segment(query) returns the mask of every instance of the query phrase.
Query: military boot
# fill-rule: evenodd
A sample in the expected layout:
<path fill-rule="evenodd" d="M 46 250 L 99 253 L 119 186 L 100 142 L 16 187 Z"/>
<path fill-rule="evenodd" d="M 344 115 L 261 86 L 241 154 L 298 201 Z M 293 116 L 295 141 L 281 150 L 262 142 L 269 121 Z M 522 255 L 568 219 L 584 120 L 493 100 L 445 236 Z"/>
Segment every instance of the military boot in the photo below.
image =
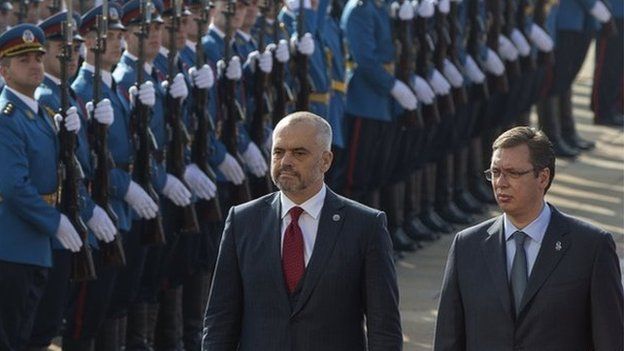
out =
<path fill-rule="evenodd" d="M 425 165 L 423 176 L 423 189 L 421 207 L 421 213 L 420 217 L 423 223 L 432 230 L 441 233 L 451 233 L 453 229 L 452 225 L 447 222 L 438 215 L 435 210 L 434 207 L 436 188 L 436 167 L 435 163 L 431 163 Z"/>
<path fill-rule="evenodd" d="M 468 178 L 470 191 L 475 198 L 484 203 L 492 204 L 496 204 L 491 188 L 488 183 L 487 183 L 483 172 L 488 167 L 483 163 L 482 141 L 480 137 L 477 137 L 472 139 L 469 152 L 469 160 L 468 164 L 469 174 Z"/>
<path fill-rule="evenodd" d="M 161 295 L 160 303 L 160 307 L 158 315 L 158 321 L 156 325 L 156 330 L 154 342 L 154 350 L 159 351 L 183 351 L 182 330 L 182 287 L 165 289 Z"/>
<path fill-rule="evenodd" d="M 473 222 L 472 217 L 459 209 L 455 204 L 453 200 L 453 190 L 454 170 L 453 153 L 444 154 L 437 163 L 435 208 L 440 217 L 448 222 L 458 224 L 469 224 Z"/>
<path fill-rule="evenodd" d="M 125 350 L 128 351 L 142 351 L 151 350 L 151 348 L 148 344 L 147 337 L 147 304 L 143 302 L 139 302 L 134 304 L 129 308 L 126 327 Z"/>
<path fill-rule="evenodd" d="M 540 127 L 544 132 L 552 143 L 554 152 L 557 157 L 572 158 L 578 156 L 579 150 L 567 144 L 561 136 L 561 130 L 560 119 L 558 115 L 559 105 L 558 97 L 547 97 L 537 102 L 537 109 Z"/>
<path fill-rule="evenodd" d="M 405 220 L 403 227 L 406 233 L 412 240 L 421 241 L 432 241 L 438 239 L 438 235 L 422 223 L 419 216 L 421 212 L 422 190 L 422 170 L 417 168 L 407 179 L 405 189 Z"/>
<path fill-rule="evenodd" d="M 464 212 L 472 214 L 483 214 L 486 205 L 477 200 L 468 190 L 468 148 L 464 147 L 455 152 L 453 161 L 455 165 L 454 180 L 454 194 L 453 198 L 456 205 Z"/>
<path fill-rule="evenodd" d="M 119 331 L 119 326 L 120 318 L 108 318 L 104 320 L 104 321 L 99 331 L 96 339 L 95 348 L 96 351 L 120 351 L 121 347 Z"/>
<path fill-rule="evenodd" d="M 398 206 L 398 203 L 403 201 L 397 201 L 397 184 L 393 184 L 384 187 L 381 192 L 381 203 L 383 210 L 387 213 L 388 219 L 388 228 L 393 245 L 394 251 L 405 252 L 411 252 L 415 251 L 418 244 L 411 240 L 402 229 L 403 215 L 401 212 L 402 208 Z"/>
<path fill-rule="evenodd" d="M 201 344 L 204 312 L 206 307 L 205 304 L 207 294 L 208 296 L 211 277 L 210 273 L 199 272 L 191 275 L 184 281 L 183 290 L 182 306 L 183 318 L 183 328 L 184 326 L 183 338 L 185 351 L 201 351 Z"/>
<path fill-rule="evenodd" d="M 564 141 L 571 146 L 581 150 L 590 150 L 595 148 L 595 142 L 581 138 L 577 132 L 573 115 L 572 100 L 572 91 L 570 89 L 560 95 L 559 100 L 559 113 L 561 124 L 561 134 Z"/>

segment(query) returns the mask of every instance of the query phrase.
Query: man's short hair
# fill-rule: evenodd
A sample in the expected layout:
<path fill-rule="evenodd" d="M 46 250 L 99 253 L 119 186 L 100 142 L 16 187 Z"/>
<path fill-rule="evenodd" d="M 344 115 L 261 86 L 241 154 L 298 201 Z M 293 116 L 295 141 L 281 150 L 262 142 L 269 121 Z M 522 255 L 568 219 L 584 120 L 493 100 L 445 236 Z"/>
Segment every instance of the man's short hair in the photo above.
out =
<path fill-rule="evenodd" d="M 494 142 L 492 146 L 493 151 L 500 149 L 510 148 L 525 144 L 529 149 L 530 161 L 534 168 L 534 175 L 537 176 L 542 169 L 548 168 L 550 171 L 549 181 L 544 191 L 545 194 L 550 187 L 555 175 L 555 156 L 552 144 L 544 132 L 531 127 L 519 126 L 508 130 L 501 134 Z"/>
<path fill-rule="evenodd" d="M 275 130 L 285 124 L 309 123 L 315 127 L 317 132 L 317 141 L 324 151 L 331 151 L 332 136 L 332 131 L 331 127 L 327 121 L 321 117 L 311 112 L 305 111 L 298 111 L 286 116 L 275 126 Z"/>

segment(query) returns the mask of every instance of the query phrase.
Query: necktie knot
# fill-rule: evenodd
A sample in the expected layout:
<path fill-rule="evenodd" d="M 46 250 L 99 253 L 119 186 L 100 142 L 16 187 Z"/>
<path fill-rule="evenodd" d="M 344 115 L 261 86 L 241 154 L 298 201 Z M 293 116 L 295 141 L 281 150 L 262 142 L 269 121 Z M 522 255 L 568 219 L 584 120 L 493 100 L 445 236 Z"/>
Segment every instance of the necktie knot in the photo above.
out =
<path fill-rule="evenodd" d="M 304 210 L 300 207 L 294 207 L 290 209 L 289 213 L 293 222 L 298 223 L 298 220 Z"/>
<path fill-rule="evenodd" d="M 527 238 L 527 236 L 524 232 L 520 231 L 516 231 L 512 236 L 513 236 L 516 246 L 516 248 L 523 248 L 524 246 L 524 244 Z"/>

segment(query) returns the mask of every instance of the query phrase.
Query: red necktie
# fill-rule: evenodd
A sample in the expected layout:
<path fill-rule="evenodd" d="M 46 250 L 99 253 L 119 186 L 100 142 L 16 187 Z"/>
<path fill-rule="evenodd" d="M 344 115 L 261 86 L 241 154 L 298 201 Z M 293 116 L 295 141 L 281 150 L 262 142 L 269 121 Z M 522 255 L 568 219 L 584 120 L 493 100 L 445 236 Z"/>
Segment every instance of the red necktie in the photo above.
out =
<path fill-rule="evenodd" d="M 288 291 L 291 293 L 295 290 L 305 271 L 303 234 L 298 224 L 298 220 L 303 211 L 303 209 L 299 207 L 293 207 L 289 212 L 292 220 L 286 229 L 284 236 L 282 254 L 282 267 Z"/>

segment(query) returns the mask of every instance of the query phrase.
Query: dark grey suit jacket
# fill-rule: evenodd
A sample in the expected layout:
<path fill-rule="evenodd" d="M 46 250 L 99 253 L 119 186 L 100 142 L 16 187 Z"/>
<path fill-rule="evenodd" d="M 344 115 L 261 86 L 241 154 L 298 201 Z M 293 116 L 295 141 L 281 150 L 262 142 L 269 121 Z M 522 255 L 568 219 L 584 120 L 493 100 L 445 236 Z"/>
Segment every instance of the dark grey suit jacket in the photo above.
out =
<path fill-rule="evenodd" d="M 305 273 L 298 298 L 293 299 L 288 296 L 281 266 L 281 206 L 278 192 L 231 209 L 226 222 L 204 324 L 203 350 L 304 351 L 351 351 L 366 350 L 393 351 L 402 349 L 402 337 L 398 307 L 398 292 L 390 239 L 387 231 L 385 214 L 339 196 L 328 189 L 322 210 L 314 249 Z"/>
<path fill-rule="evenodd" d="M 506 268 L 506 258 L 502 215 L 458 233 L 450 250 L 441 294 L 435 338 L 435 351 L 463 350 L 486 351 L 527 350 L 544 351 L 622 351 L 624 346 L 623 298 L 620 267 L 611 235 L 585 222 L 563 214 L 552 206 L 552 216 L 531 274 L 522 300 L 518 318 L 514 320 Z"/>

